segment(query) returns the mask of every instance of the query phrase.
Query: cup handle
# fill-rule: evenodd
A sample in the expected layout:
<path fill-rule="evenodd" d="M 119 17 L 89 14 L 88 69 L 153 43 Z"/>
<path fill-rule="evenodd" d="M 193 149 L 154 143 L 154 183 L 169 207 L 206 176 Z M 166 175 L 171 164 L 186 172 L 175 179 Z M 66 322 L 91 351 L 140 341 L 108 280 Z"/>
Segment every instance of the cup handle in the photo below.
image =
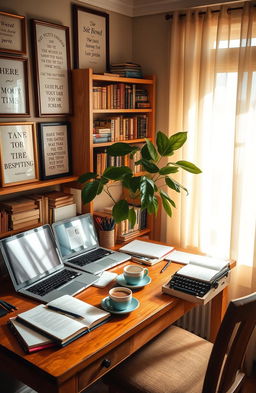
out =
<path fill-rule="evenodd" d="M 147 274 L 148 276 L 149 270 L 148 272 L 148 268 L 144 268 L 144 278 Z"/>

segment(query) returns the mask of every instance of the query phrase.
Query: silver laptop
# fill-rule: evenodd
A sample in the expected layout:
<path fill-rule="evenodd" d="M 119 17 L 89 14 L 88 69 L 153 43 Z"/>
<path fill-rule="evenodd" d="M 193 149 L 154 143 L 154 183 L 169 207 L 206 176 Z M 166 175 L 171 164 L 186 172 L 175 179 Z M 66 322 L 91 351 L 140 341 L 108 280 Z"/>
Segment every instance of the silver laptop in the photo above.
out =
<path fill-rule="evenodd" d="M 3 258 L 11 278 L 14 288 L 18 292 L 44 302 L 48 302 L 65 294 L 73 295 L 81 291 L 94 283 L 98 278 L 98 276 L 73 269 L 65 267 L 59 255 L 55 240 L 50 226 L 47 224 L 40 227 L 20 233 L 16 235 L 5 238 L 0 241 L 0 247 Z"/>
<path fill-rule="evenodd" d="M 80 269 L 84 271 L 96 274 L 115 266 L 130 259 L 132 257 L 124 253 L 114 251 L 100 247 L 99 245 L 97 233 L 93 221 L 92 215 L 90 213 L 78 216 L 53 223 L 52 226 L 58 248 L 64 264 Z"/>

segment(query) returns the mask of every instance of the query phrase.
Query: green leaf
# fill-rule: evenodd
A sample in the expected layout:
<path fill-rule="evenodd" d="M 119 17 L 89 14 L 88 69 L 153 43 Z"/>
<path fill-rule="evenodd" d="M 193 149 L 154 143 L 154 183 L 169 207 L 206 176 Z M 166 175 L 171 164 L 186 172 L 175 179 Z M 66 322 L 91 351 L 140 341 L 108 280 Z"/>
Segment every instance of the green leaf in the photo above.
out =
<path fill-rule="evenodd" d="M 158 159 L 158 154 L 153 143 L 146 138 L 146 142 L 148 150 L 149 153 L 151 158 L 153 161 L 157 161 Z"/>
<path fill-rule="evenodd" d="M 149 214 L 152 214 L 157 215 L 158 209 L 158 199 L 154 196 L 149 198 L 149 202 L 147 208 Z"/>
<path fill-rule="evenodd" d="M 137 148 L 126 143 L 118 142 L 113 144 L 107 148 L 107 154 L 111 156 L 124 156 L 133 152 Z"/>
<path fill-rule="evenodd" d="M 134 149 L 130 154 L 130 159 L 133 159 L 134 156 L 139 149 L 139 147 L 134 147 Z"/>
<path fill-rule="evenodd" d="M 147 160 L 143 159 L 142 159 L 138 161 L 143 167 L 147 172 L 152 173 L 157 173 L 159 170 L 159 168 L 153 163 Z"/>
<path fill-rule="evenodd" d="M 171 142 L 172 150 L 176 150 L 183 146 L 187 139 L 187 132 L 179 132 L 173 135 L 169 138 L 170 142 Z"/>
<path fill-rule="evenodd" d="M 112 210 L 112 214 L 114 219 L 116 223 L 119 223 L 124 220 L 128 219 L 129 210 L 129 206 L 127 201 L 125 200 L 119 200 L 114 206 Z"/>
<path fill-rule="evenodd" d="M 126 166 L 123 166 L 119 167 L 110 167 L 106 168 L 103 174 L 104 177 L 108 179 L 114 180 L 118 180 L 122 179 L 125 175 L 132 174 L 132 172 L 130 168 Z"/>
<path fill-rule="evenodd" d="M 141 196 L 141 200 L 142 208 L 148 208 L 148 204 L 149 205 L 154 194 L 154 182 L 150 181 L 150 179 L 149 179 L 144 176 L 142 181 L 141 182 L 140 186 Z M 152 184 L 153 182 L 153 186 Z"/>
<path fill-rule="evenodd" d="M 91 179 L 95 179 L 97 176 L 98 175 L 94 172 L 88 172 L 84 174 L 79 177 L 78 180 L 81 183 L 83 183 Z"/>
<path fill-rule="evenodd" d="M 202 172 L 197 166 L 190 162 L 186 161 L 182 160 L 184 161 L 177 161 L 176 164 L 179 167 L 189 172 L 194 174 L 198 174 Z"/>
<path fill-rule="evenodd" d="M 168 200 L 164 198 L 161 197 L 162 199 L 163 206 L 165 210 L 169 217 L 172 217 L 172 210 Z"/>
<path fill-rule="evenodd" d="M 173 207 L 176 207 L 175 202 L 171 199 L 167 193 L 162 190 L 160 190 L 160 195 L 162 199 L 164 198 L 170 202 Z"/>
<path fill-rule="evenodd" d="M 159 170 L 159 174 L 164 175 L 170 174 L 172 173 L 176 173 L 178 172 L 178 168 L 173 166 L 168 165 L 164 167 Z"/>
<path fill-rule="evenodd" d="M 130 190 L 134 193 L 136 193 L 137 189 L 138 191 L 140 187 L 141 176 L 133 177 L 129 176 L 125 176 L 123 180 L 122 181 L 124 187 Z"/>
<path fill-rule="evenodd" d="M 176 192 L 180 192 L 180 187 L 175 181 L 168 177 L 165 177 L 165 181 L 167 186 L 172 189 L 176 191 Z"/>
<path fill-rule="evenodd" d="M 151 161 L 149 160 L 151 160 L 151 156 L 149 152 L 147 144 L 146 144 L 142 147 L 141 151 L 141 155 L 143 159 Z"/>
<path fill-rule="evenodd" d="M 92 201 L 101 191 L 102 193 L 103 186 L 100 182 L 99 180 L 95 180 L 95 181 L 87 183 L 82 190 L 82 199 L 84 203 L 88 203 Z"/>
<path fill-rule="evenodd" d="M 157 148 L 160 155 L 165 156 L 169 156 L 173 154 L 172 146 L 170 141 L 168 137 L 163 133 L 160 131 L 158 131 L 156 139 Z"/>
<path fill-rule="evenodd" d="M 187 195 L 189 194 L 187 189 L 175 180 L 168 177 L 165 177 L 165 181 L 168 187 L 171 188 L 177 192 L 180 192 L 180 189 L 183 189 L 187 194 Z"/>
<path fill-rule="evenodd" d="M 136 222 L 136 214 L 134 209 L 133 207 L 129 209 L 128 218 L 128 219 L 130 223 L 132 228 L 133 228 Z"/>

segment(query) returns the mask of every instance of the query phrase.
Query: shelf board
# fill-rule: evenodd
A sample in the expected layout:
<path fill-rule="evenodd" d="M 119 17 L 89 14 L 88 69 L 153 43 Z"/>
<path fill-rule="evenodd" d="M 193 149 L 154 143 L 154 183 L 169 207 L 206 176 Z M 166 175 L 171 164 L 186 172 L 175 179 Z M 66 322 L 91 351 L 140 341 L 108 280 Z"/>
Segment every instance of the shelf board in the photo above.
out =
<path fill-rule="evenodd" d="M 67 177 L 64 177 L 48 180 L 37 181 L 35 182 L 17 185 L 12 186 L 8 187 L 0 187 L 0 196 L 5 195 L 13 194 L 14 193 L 33 190 L 41 188 L 45 188 L 51 186 L 67 183 L 74 181 L 75 181 L 79 178 L 76 176 L 71 176 Z"/>
<path fill-rule="evenodd" d="M 140 143 L 145 143 L 145 138 L 142 138 L 140 139 L 126 140 L 116 141 L 101 143 L 93 143 L 92 146 L 94 148 L 98 147 L 102 147 L 109 146 L 115 143 L 120 143 L 118 142 L 131 144 Z M 153 139 L 149 137 L 147 139 L 151 141 Z"/>
<path fill-rule="evenodd" d="M 120 77 L 118 77 L 106 75 L 93 74 L 92 79 L 95 81 L 104 81 L 109 82 L 107 81 L 116 82 L 130 83 L 137 84 L 153 84 L 153 80 L 151 79 L 132 78 Z"/>
<path fill-rule="evenodd" d="M 145 108 L 143 109 L 94 109 L 93 112 L 94 114 L 98 114 L 103 113 L 103 114 L 114 113 L 112 114 L 121 113 L 130 113 L 128 114 L 135 113 L 151 113 L 152 111 L 152 109 L 150 108 Z"/>

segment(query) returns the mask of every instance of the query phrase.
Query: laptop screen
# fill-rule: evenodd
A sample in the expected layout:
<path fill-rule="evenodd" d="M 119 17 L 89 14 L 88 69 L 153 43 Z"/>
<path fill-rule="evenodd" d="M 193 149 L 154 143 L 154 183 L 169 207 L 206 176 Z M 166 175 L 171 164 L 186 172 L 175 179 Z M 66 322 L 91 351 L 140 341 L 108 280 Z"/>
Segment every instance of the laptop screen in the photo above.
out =
<path fill-rule="evenodd" d="M 53 229 L 61 256 L 66 259 L 74 256 L 89 250 L 98 246 L 98 239 L 91 214 L 83 214 L 85 215 L 77 216 L 72 218 L 57 222 L 52 225 Z"/>
<path fill-rule="evenodd" d="M 1 243 L 4 259 L 12 279 L 15 280 L 16 285 L 20 285 L 30 281 L 44 276 L 44 275 L 53 271 L 59 266 L 63 266 L 63 264 L 59 257 L 49 224 L 44 226 L 40 227 L 1 240 Z"/>

